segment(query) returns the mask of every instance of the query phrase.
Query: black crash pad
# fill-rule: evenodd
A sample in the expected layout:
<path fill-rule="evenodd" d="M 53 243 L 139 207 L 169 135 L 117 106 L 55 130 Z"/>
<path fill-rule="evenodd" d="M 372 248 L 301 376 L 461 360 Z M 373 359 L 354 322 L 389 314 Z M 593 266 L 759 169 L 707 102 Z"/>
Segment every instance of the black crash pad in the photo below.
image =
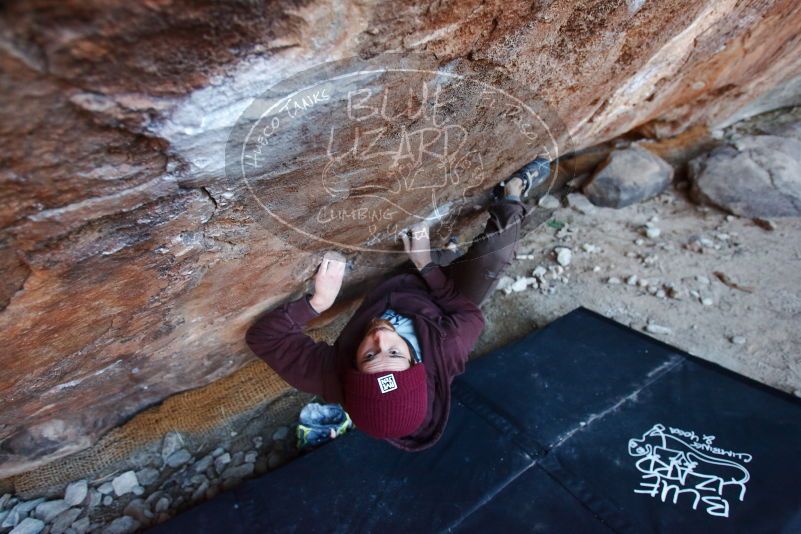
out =
<path fill-rule="evenodd" d="M 454 382 L 451 418 L 443 438 L 434 448 L 418 453 L 405 453 L 355 431 L 262 477 L 251 480 L 151 530 L 164 533 L 341 532 L 474 532 L 483 530 L 549 532 L 801 532 L 801 400 L 698 359 L 585 309 L 577 309 L 541 330 L 469 364 L 466 373 Z"/>

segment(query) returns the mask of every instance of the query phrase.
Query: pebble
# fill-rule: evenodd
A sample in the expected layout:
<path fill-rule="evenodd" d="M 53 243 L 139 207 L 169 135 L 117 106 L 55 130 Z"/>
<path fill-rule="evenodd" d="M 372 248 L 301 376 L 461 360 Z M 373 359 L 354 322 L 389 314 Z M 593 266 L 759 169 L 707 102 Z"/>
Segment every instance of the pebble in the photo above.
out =
<path fill-rule="evenodd" d="M 558 264 L 564 267 L 570 265 L 572 258 L 572 251 L 567 248 L 555 248 L 556 255 L 556 259 Z"/>
<path fill-rule="evenodd" d="M 191 501 L 198 501 L 205 497 L 207 491 L 209 487 L 208 482 L 204 482 L 194 490 L 190 498 Z"/>
<path fill-rule="evenodd" d="M 524 277 L 520 277 L 514 281 L 509 288 L 512 292 L 521 292 L 527 289 L 528 283 L 529 278 Z"/>
<path fill-rule="evenodd" d="M 142 499 L 134 499 L 126 505 L 123 511 L 124 514 L 131 517 L 140 523 L 146 524 L 155 516 L 148 508 L 144 500 Z"/>
<path fill-rule="evenodd" d="M 13 509 L 21 515 L 26 515 L 32 510 L 45 501 L 45 498 L 39 498 L 29 501 L 24 501 L 17 504 Z"/>
<path fill-rule="evenodd" d="M 75 533 L 76 534 L 85 534 L 89 529 L 90 524 L 90 520 L 88 516 L 86 516 L 74 522 L 71 526 Z"/>
<path fill-rule="evenodd" d="M 645 330 L 649 333 L 657 335 L 668 335 L 672 333 L 672 329 L 668 327 L 649 322 L 646 327 Z"/>
<path fill-rule="evenodd" d="M 37 534 L 43 530 L 45 526 L 44 522 L 38 519 L 30 518 L 26 518 L 21 522 L 16 527 L 11 530 L 10 534 Z"/>
<path fill-rule="evenodd" d="M 580 213 L 587 215 L 592 215 L 597 212 L 597 208 L 590 201 L 587 197 L 579 193 L 571 193 L 567 195 L 568 205 Z"/>
<path fill-rule="evenodd" d="M 255 463 L 256 460 L 258 456 L 258 452 L 256 451 L 248 451 L 245 456 L 244 458 L 244 462 L 249 463 Z"/>
<path fill-rule="evenodd" d="M 148 467 L 140 470 L 136 472 L 137 478 L 140 486 L 148 486 L 153 484 L 158 481 L 160 472 L 157 469 Z"/>
<path fill-rule="evenodd" d="M 710 279 L 704 276 L 699 275 L 695 277 L 695 280 L 701 284 L 705 285 L 709 285 L 710 283 Z"/>
<path fill-rule="evenodd" d="M 166 462 L 167 458 L 174 453 L 184 447 L 184 439 L 181 433 L 172 431 L 167 433 L 162 440 L 162 448 L 161 453 L 162 459 Z"/>
<path fill-rule="evenodd" d="M 542 266 L 537 266 L 532 272 L 532 276 L 541 278 L 546 275 L 547 270 Z"/>
<path fill-rule="evenodd" d="M 102 500 L 102 504 L 106 506 L 110 506 L 113 502 L 113 497 L 112 499 L 111 495 L 105 495 Z"/>
<path fill-rule="evenodd" d="M 130 534 L 139 528 L 140 524 L 136 520 L 129 516 L 123 516 L 118 518 L 117 518 L 102 530 L 102 534 Z"/>
<path fill-rule="evenodd" d="M 87 505 L 90 508 L 96 507 L 101 503 L 102 499 L 102 494 L 94 489 L 89 491 L 89 499 Z"/>
<path fill-rule="evenodd" d="M 645 242 L 643 239 L 639 238 L 634 241 L 634 244 L 638 246 L 642 246 Z"/>
<path fill-rule="evenodd" d="M 199 460 L 194 464 L 194 470 L 199 473 L 203 472 L 211 466 L 214 460 L 213 456 L 210 454 L 205 456 Z"/>
<path fill-rule="evenodd" d="M 170 500 L 167 496 L 163 496 L 155 503 L 154 511 L 158 513 L 164 512 L 168 510 L 170 506 Z"/>
<path fill-rule="evenodd" d="M 545 209 L 558 209 L 561 205 L 559 199 L 552 195 L 547 194 L 540 198 L 537 205 Z"/>
<path fill-rule="evenodd" d="M 252 441 L 254 446 L 256 449 L 260 449 L 262 447 L 263 443 L 263 438 L 260 436 L 255 436 Z"/>
<path fill-rule="evenodd" d="M 244 478 L 253 474 L 254 468 L 254 463 L 246 463 L 241 465 L 228 467 L 220 476 L 224 479 L 235 478 L 239 479 Z"/>
<path fill-rule="evenodd" d="M 114 492 L 117 496 L 121 496 L 133 492 L 135 487 L 139 486 L 139 482 L 134 471 L 128 471 L 116 477 L 111 482 Z"/>
<path fill-rule="evenodd" d="M 595 273 L 600 272 L 602 270 L 601 267 L 596 265 L 596 266 L 593 267 L 592 271 Z"/>
<path fill-rule="evenodd" d="M 107 495 L 113 492 L 114 489 L 111 482 L 106 482 L 102 484 L 97 488 L 97 489 L 99 493 L 103 495 Z"/>
<path fill-rule="evenodd" d="M 66 510 L 70 507 L 62 498 L 57 500 L 43 502 L 37 506 L 34 513 L 36 517 L 46 522 L 50 522 L 58 515 Z"/>
<path fill-rule="evenodd" d="M 244 456 L 244 452 L 242 451 L 236 451 L 232 456 L 232 462 L 234 465 L 238 465 L 242 463 Z"/>
<path fill-rule="evenodd" d="M 645 235 L 650 239 L 654 239 L 658 238 L 661 234 L 661 230 L 657 227 L 650 226 L 652 227 L 647 227 L 645 230 Z"/>
<path fill-rule="evenodd" d="M 288 427 L 284 426 L 277 428 L 277 430 L 272 434 L 272 439 L 276 441 L 282 440 L 286 438 L 289 432 L 289 431 Z"/>
<path fill-rule="evenodd" d="M 599 252 L 600 248 L 597 246 L 593 244 L 589 243 L 584 243 L 581 247 L 583 251 L 589 254 L 593 254 L 594 253 Z"/>
<path fill-rule="evenodd" d="M 212 452 L 212 456 L 215 458 L 225 453 L 226 452 L 222 447 L 218 447 Z"/>
<path fill-rule="evenodd" d="M 6 493 L 0 497 L 0 510 L 4 510 L 6 507 L 6 505 L 10 503 L 11 499 L 12 498 L 10 493 Z"/>
<path fill-rule="evenodd" d="M 13 509 L 7 513 L 5 517 L 0 524 L 0 528 L 6 529 L 14 527 L 18 525 L 23 515 L 15 509 Z"/>
<path fill-rule="evenodd" d="M 702 305 L 707 306 L 712 306 L 714 303 L 713 299 L 709 297 L 705 297 L 701 299 L 701 301 Z"/>
<path fill-rule="evenodd" d="M 219 474 L 224 470 L 226 465 L 231 462 L 231 454 L 226 452 L 222 455 L 218 457 L 214 460 L 215 471 Z"/>
<path fill-rule="evenodd" d="M 621 284 L 621 280 L 617 277 L 609 277 L 607 280 L 607 284 L 612 285 L 617 285 Z"/>
<path fill-rule="evenodd" d="M 277 467 L 283 463 L 283 456 L 279 453 L 273 450 L 268 457 L 268 465 L 269 469 L 273 469 Z"/>
<path fill-rule="evenodd" d="M 645 288 L 645 287 L 649 286 L 649 281 L 646 279 L 640 279 L 638 282 L 639 287 Z"/>
<path fill-rule="evenodd" d="M 747 340 L 745 337 L 741 336 L 734 336 L 730 338 L 731 343 L 735 344 L 736 345 L 743 345 L 745 344 Z"/>
<path fill-rule="evenodd" d="M 638 281 L 638 276 L 636 275 L 630 275 L 626 280 L 627 285 L 632 286 L 636 285 Z"/>
<path fill-rule="evenodd" d="M 184 449 L 179 450 L 174 452 L 166 458 L 165 463 L 169 466 L 175 468 L 179 467 L 185 464 L 190 461 L 192 457 L 188 450 Z"/>
<path fill-rule="evenodd" d="M 66 489 L 64 495 L 64 501 L 71 506 L 76 506 L 82 503 L 88 494 L 88 484 L 86 480 L 80 480 L 69 484 Z"/>
<path fill-rule="evenodd" d="M 668 286 L 667 291 L 667 296 L 675 300 L 680 300 L 681 298 L 681 293 L 679 289 L 675 287 L 671 286 Z"/>
<path fill-rule="evenodd" d="M 655 296 L 658 298 L 664 298 L 666 297 L 666 293 L 665 290 L 660 288 L 660 289 L 657 290 Z"/>
<path fill-rule="evenodd" d="M 67 531 L 82 512 L 82 508 L 70 508 L 57 516 L 53 521 L 51 527 L 50 534 L 63 534 Z"/>
<path fill-rule="evenodd" d="M 514 279 L 505 275 L 500 278 L 496 287 L 496 290 L 503 291 L 507 294 L 509 294 L 511 290 L 510 289 L 511 285 L 514 283 Z"/>

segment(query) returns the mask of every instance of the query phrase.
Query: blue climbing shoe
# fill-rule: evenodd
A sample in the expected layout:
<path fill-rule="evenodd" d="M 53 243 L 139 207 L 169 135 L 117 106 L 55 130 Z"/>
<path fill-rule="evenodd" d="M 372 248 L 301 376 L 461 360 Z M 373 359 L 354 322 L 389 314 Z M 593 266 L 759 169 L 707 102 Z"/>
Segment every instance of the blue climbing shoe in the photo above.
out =
<path fill-rule="evenodd" d="M 330 441 L 343 434 L 354 426 L 348 414 L 337 404 L 326 404 L 310 403 L 301 410 L 296 432 L 298 449 L 309 449 Z"/>

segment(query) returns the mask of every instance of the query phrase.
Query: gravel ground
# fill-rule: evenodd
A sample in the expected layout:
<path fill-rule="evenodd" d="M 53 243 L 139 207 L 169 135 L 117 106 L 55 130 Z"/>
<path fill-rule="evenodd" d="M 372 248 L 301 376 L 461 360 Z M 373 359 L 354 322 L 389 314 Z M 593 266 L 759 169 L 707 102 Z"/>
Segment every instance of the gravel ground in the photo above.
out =
<path fill-rule="evenodd" d="M 483 307 L 488 324 L 474 352 L 478 356 L 512 341 L 582 305 L 637 330 L 651 330 L 650 335 L 695 355 L 772 386 L 801 396 L 801 242 L 801 219 L 776 219 L 774 231 L 764 229 L 751 220 L 731 216 L 712 208 L 693 205 L 683 190 L 671 189 L 653 200 L 618 210 L 599 207 L 586 215 L 569 206 L 555 210 L 550 223 L 528 231 L 521 241 L 519 256 L 506 273 L 512 280 L 530 276 L 538 265 L 549 271 L 544 277 L 551 289 L 545 290 L 531 287 L 519 292 L 498 290 Z M 554 248 L 562 246 L 572 249 L 572 260 L 561 275 L 552 272 L 558 270 Z M 647 238 L 647 225 L 657 229 Z"/>

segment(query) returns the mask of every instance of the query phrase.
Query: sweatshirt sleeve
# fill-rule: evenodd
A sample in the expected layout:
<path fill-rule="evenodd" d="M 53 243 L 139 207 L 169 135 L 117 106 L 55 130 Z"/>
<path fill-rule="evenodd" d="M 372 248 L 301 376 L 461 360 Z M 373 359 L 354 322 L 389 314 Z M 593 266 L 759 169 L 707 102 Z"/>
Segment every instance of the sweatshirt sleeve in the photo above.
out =
<path fill-rule="evenodd" d="M 441 325 L 445 328 L 448 339 L 458 345 L 459 358 L 451 363 L 454 374 L 460 374 L 463 370 L 469 354 L 478 339 L 485 325 L 484 317 L 480 309 L 470 300 L 459 292 L 450 278 L 446 275 L 441 266 L 432 262 L 425 266 L 420 273 L 428 285 L 431 297 L 445 313 L 441 320 Z"/>
<path fill-rule="evenodd" d="M 253 352 L 279 374 L 288 383 L 299 390 L 324 397 L 331 391 L 331 382 L 337 380 L 335 366 L 335 352 L 333 347 L 323 342 L 316 342 L 303 333 L 303 327 L 310 320 L 319 315 L 309 303 L 309 294 L 299 299 L 284 304 L 260 317 L 247 331 L 246 342 Z"/>

